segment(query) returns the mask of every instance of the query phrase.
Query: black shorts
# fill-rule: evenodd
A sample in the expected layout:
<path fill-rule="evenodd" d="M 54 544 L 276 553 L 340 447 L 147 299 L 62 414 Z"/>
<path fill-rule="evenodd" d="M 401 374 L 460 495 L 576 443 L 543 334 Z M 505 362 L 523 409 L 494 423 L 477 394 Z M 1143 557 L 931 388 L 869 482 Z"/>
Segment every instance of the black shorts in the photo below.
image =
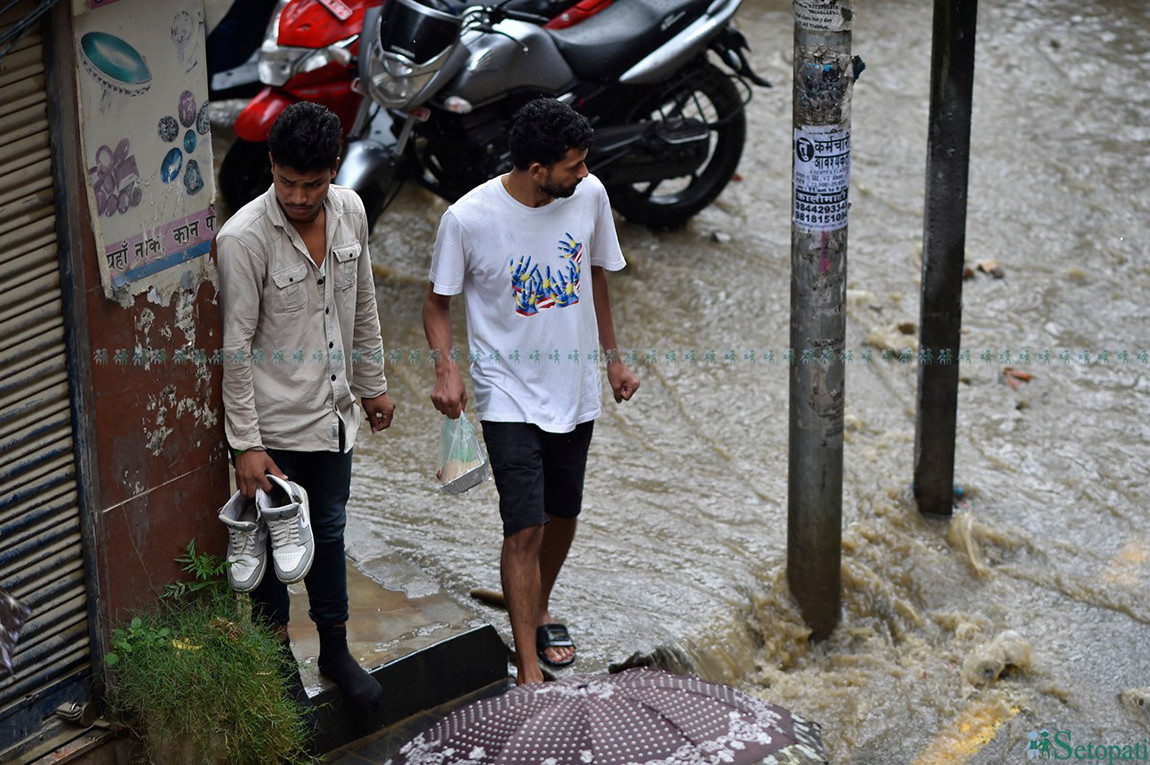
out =
<path fill-rule="evenodd" d="M 525 528 L 545 524 L 549 516 L 575 518 L 580 512 L 586 463 L 594 422 L 581 423 L 572 432 L 559 434 L 547 432 L 532 424 L 482 421 L 482 429 L 492 472 L 500 498 L 500 512 L 506 537 Z"/>

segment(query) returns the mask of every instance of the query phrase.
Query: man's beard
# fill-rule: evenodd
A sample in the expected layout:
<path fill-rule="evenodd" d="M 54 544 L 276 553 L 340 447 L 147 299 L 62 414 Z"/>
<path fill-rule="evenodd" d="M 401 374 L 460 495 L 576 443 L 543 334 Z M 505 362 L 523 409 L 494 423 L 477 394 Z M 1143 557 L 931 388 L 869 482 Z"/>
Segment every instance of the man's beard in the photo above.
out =
<path fill-rule="evenodd" d="M 553 198 L 567 198 L 573 195 L 577 186 L 580 181 L 577 181 L 568 187 L 562 187 L 550 185 L 541 185 L 539 189 Z"/>

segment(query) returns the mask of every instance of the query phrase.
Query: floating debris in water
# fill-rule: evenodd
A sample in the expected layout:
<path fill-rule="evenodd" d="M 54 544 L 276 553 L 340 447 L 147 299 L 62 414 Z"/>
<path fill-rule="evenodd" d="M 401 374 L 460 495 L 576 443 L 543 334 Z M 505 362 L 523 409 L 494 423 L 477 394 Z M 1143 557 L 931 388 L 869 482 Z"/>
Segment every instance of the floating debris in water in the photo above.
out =
<path fill-rule="evenodd" d="M 1018 389 L 1019 386 L 1032 380 L 1033 376 L 1029 373 L 1010 367 L 1006 367 L 1003 371 L 1003 380 L 1013 389 Z"/>
<path fill-rule="evenodd" d="M 1126 689 L 1118 695 L 1119 702 L 1124 708 L 1133 714 L 1140 724 L 1150 730 L 1150 686 Z"/>
<path fill-rule="evenodd" d="M 1012 670 L 1027 672 L 1031 665 L 1031 650 L 1029 645 L 1016 631 L 1008 630 L 998 635 L 988 644 L 971 653 L 963 662 L 962 673 L 964 679 L 972 685 L 979 686 L 991 685 Z"/>
<path fill-rule="evenodd" d="M 984 260 L 977 263 L 978 270 L 991 275 L 996 279 L 1000 279 L 1004 278 L 1005 274 L 1004 270 L 993 260 Z"/>

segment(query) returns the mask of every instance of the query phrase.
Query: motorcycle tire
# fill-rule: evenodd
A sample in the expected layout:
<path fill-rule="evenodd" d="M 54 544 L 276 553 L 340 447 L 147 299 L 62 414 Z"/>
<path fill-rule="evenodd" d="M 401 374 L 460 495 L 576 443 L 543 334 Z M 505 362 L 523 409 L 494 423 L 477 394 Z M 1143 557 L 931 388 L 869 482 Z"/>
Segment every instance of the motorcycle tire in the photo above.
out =
<path fill-rule="evenodd" d="M 219 183 L 221 193 L 230 210 L 234 212 L 266 191 L 272 183 L 272 179 L 267 142 L 253 142 L 240 139 L 236 139 L 226 154 L 220 166 Z"/>
<path fill-rule="evenodd" d="M 625 117 L 625 122 L 648 121 L 677 117 L 701 119 L 712 125 L 708 156 L 692 175 L 650 183 L 607 187 L 612 206 L 629 221 L 656 230 L 666 230 L 682 227 L 689 218 L 714 201 L 734 175 L 740 159 L 746 135 L 746 120 L 740 93 L 730 78 L 712 64 L 704 63 L 697 71 L 670 90 L 664 90 L 639 102 Z"/>

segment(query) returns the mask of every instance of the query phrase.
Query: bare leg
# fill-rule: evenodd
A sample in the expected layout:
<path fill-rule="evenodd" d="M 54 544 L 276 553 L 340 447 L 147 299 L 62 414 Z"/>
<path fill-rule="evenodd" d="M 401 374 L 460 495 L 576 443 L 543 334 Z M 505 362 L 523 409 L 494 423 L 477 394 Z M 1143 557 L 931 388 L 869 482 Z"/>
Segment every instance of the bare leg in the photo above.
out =
<path fill-rule="evenodd" d="M 540 591 L 537 626 L 554 622 L 549 610 L 549 598 L 561 568 L 567 556 L 576 531 L 577 519 L 549 516 L 549 523 L 545 526 L 539 560 L 540 578 Z M 561 663 L 571 659 L 575 654 L 575 649 L 571 647 L 553 647 L 546 650 L 547 656 L 553 661 Z"/>
<path fill-rule="evenodd" d="M 535 633 L 540 593 L 540 550 L 544 534 L 544 526 L 534 526 L 523 529 L 504 538 L 501 555 L 501 581 L 508 608 L 517 660 L 518 684 L 542 682 L 543 678 L 536 655 Z"/>

